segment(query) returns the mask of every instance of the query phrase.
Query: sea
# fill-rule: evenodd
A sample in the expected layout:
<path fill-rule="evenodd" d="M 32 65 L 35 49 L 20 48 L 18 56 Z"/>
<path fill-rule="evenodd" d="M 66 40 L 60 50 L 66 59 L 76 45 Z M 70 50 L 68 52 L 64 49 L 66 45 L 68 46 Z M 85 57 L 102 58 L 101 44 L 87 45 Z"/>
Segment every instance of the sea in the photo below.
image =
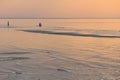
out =
<path fill-rule="evenodd" d="M 0 80 L 120 80 L 120 19 L 0 19 Z M 38 27 L 39 23 L 43 24 L 40 28 L 39 25 Z M 9 27 L 7 24 L 9 20 Z"/>

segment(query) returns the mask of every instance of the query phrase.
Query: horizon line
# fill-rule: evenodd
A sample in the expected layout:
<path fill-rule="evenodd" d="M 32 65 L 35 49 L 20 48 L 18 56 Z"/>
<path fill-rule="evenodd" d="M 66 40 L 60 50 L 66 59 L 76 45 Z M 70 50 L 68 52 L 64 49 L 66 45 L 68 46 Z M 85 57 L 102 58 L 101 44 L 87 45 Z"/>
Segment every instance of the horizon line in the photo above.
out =
<path fill-rule="evenodd" d="M 87 17 L 75 18 L 68 18 L 66 17 L 67 18 L 62 17 L 64 18 L 55 17 L 57 18 L 53 17 L 38 17 L 40 18 L 34 17 L 0 17 L 0 19 L 120 19 L 120 17 Z"/>

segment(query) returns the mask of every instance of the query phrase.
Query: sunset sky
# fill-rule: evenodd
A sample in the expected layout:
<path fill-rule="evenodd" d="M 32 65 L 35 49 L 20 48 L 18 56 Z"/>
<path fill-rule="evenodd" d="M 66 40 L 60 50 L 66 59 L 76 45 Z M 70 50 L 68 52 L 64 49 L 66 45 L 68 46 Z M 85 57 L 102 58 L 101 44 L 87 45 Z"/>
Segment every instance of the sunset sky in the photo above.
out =
<path fill-rule="evenodd" d="M 120 0 L 0 0 L 0 18 L 12 17 L 13 18 L 35 18 L 33 17 L 38 18 L 101 18 L 108 17 L 117 18 L 119 17 L 120 19 Z"/>

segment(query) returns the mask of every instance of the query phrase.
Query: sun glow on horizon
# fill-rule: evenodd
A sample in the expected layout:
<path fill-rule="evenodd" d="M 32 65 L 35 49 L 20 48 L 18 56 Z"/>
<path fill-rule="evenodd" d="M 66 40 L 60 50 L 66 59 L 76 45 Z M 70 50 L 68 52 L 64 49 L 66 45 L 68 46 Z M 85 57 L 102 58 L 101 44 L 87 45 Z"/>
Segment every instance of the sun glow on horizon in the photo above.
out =
<path fill-rule="evenodd" d="M 3 0 L 1 1 L 0 2 L 0 17 L 56 17 L 54 18 L 59 17 L 72 18 L 76 17 L 74 18 L 85 17 L 120 17 L 120 0 L 73 0 L 75 1 L 71 0 Z"/>

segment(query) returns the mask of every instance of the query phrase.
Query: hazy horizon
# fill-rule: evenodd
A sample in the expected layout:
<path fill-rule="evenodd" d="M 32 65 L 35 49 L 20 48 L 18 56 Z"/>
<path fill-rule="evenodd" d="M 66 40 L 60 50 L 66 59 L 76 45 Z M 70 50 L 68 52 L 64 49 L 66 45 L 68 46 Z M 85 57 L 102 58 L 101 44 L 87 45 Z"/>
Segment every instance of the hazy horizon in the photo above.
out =
<path fill-rule="evenodd" d="M 25 0 L 27 1 L 21 0 L 1 0 L 0 3 L 0 18 L 84 18 L 82 19 L 87 18 L 120 18 L 120 1 L 118 0 L 86 0 L 59 0 L 61 1 L 55 0 Z"/>
<path fill-rule="evenodd" d="M 88 17 L 86 18 L 87 17 L 82 18 L 81 16 L 81 18 L 77 18 L 73 17 L 74 18 L 66 17 L 61 18 L 59 17 L 1 17 L 0 19 L 120 19 L 120 17 L 116 18 L 117 17 L 94 17 L 90 18 Z"/>

